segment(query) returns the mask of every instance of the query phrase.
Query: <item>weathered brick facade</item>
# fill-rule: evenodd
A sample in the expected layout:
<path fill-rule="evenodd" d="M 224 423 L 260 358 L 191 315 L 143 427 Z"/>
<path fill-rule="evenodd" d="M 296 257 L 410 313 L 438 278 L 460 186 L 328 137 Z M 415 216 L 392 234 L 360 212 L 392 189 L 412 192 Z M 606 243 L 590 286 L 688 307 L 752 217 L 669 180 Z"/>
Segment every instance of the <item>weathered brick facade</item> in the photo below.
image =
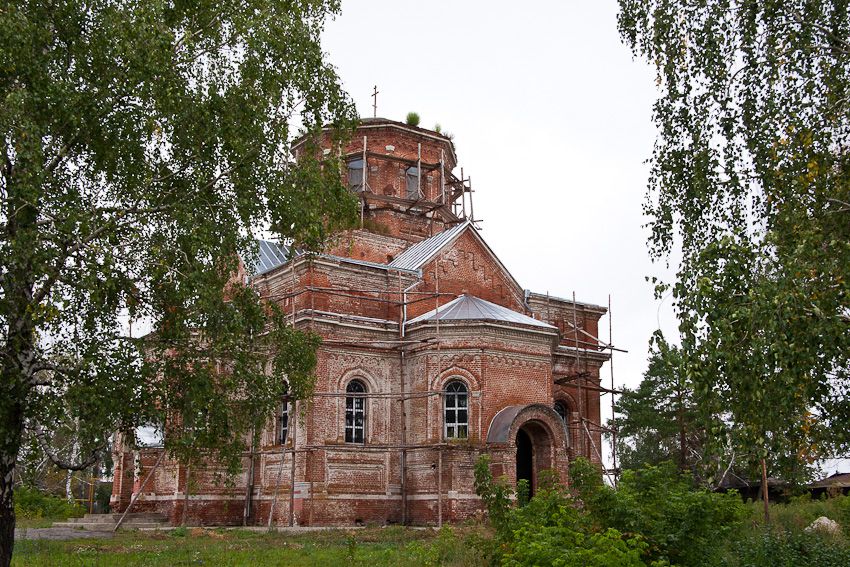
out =
<path fill-rule="evenodd" d="M 350 525 L 369 522 L 426 524 L 463 520 L 482 508 L 473 490 L 473 468 L 480 455 L 489 453 L 494 473 L 515 480 L 525 475 L 534 485 L 541 470 L 554 469 L 565 482 L 569 460 L 580 454 L 599 462 L 600 432 L 599 368 L 607 358 L 595 339 L 603 307 L 527 292 L 516 282 L 461 211 L 462 182 L 450 174 L 457 163 L 452 142 L 438 133 L 382 119 L 366 120 L 343 152 L 352 163 L 365 158 L 365 189 L 357 186 L 363 209 L 363 228 L 339 235 L 324 255 L 297 257 L 251 277 L 258 292 L 280 303 L 298 327 L 319 333 L 325 339 L 318 353 L 316 396 L 309 402 L 304 419 L 291 420 L 285 445 L 280 446 L 277 419 L 271 419 L 256 453 L 245 456 L 243 472 L 228 483 L 219 482 L 213 469 L 191 469 L 187 516 L 190 524 L 267 524 L 328 525 Z M 179 524 L 186 501 L 186 468 L 164 459 L 134 506 L 134 511 L 159 510 Z M 117 443 L 113 506 L 124 510 L 159 456 L 155 448 L 132 453 Z M 355 400 L 362 400 L 363 439 L 346 439 L 347 411 L 355 424 Z M 365 394 L 345 394 L 353 380 L 363 385 Z M 446 393 L 450 384 L 461 385 L 463 401 Z M 446 420 L 462 423 L 453 438 L 448 433 Z M 564 405 L 566 422 L 552 409 L 557 401 Z"/>

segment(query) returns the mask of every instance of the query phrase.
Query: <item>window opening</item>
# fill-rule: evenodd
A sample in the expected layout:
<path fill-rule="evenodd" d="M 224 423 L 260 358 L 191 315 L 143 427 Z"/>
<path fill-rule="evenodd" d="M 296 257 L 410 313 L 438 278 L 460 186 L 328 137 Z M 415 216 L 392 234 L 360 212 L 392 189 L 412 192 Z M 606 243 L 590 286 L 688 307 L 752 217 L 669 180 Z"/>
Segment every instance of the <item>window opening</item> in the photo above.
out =
<path fill-rule="evenodd" d="M 283 445 L 285 444 L 288 438 L 289 420 L 289 407 L 290 403 L 288 394 L 286 394 L 281 403 L 278 418 L 278 444 Z"/>
<path fill-rule="evenodd" d="M 421 197 L 421 193 L 419 185 L 419 169 L 415 166 L 411 166 L 406 171 L 407 199 L 418 199 Z"/>
<path fill-rule="evenodd" d="M 365 437 L 365 398 L 366 388 L 362 382 L 358 380 L 353 380 L 346 386 L 346 395 L 345 430 L 345 442 L 350 443 L 364 443 Z"/>
<path fill-rule="evenodd" d="M 554 409 L 563 422 L 567 423 L 567 411 L 566 407 L 563 402 L 556 401 L 554 405 Z"/>
<path fill-rule="evenodd" d="M 452 438 L 463 439 L 468 437 L 468 391 L 466 386 L 463 382 L 457 381 L 452 381 L 445 387 L 444 402 L 444 411 L 445 437 L 450 439 Z"/>
<path fill-rule="evenodd" d="M 359 192 L 363 191 L 364 159 L 353 159 L 348 162 L 348 184 L 350 189 Z"/>

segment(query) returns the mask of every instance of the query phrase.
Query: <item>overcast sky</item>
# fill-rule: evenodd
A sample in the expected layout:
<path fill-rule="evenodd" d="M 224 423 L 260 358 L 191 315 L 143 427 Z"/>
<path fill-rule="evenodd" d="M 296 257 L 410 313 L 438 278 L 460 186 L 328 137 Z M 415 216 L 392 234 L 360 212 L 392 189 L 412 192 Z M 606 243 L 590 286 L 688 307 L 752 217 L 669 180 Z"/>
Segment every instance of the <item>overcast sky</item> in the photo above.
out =
<path fill-rule="evenodd" d="M 432 128 L 436 122 L 454 135 L 459 164 L 472 179 L 476 217 L 482 219 L 482 234 L 522 286 L 533 291 L 569 298 L 574 290 L 578 300 L 606 306 L 611 293 L 614 344 L 630 353 L 614 355 L 616 384 L 636 386 L 646 367 L 648 338 L 659 325 L 672 340 L 676 327 L 669 299 L 659 305 L 644 277 L 664 272 L 648 258 L 642 208 L 648 172 L 645 160 L 650 156 L 656 132 L 651 119 L 651 107 L 656 95 L 653 69 L 634 59 L 616 31 L 616 1 L 505 2 L 501 1 L 434 1 L 427 3 L 374 0 L 342 0 L 342 15 L 327 25 L 323 44 L 362 116 L 372 116 L 372 87 L 378 86 L 378 116 L 403 121 L 408 111 L 419 112 L 423 127 Z M 607 340 L 608 318 L 600 322 L 603 338 Z M 610 416 L 610 399 L 605 395 L 603 407 Z M 607 364 L 602 373 L 607 384 L 609 377 Z"/>

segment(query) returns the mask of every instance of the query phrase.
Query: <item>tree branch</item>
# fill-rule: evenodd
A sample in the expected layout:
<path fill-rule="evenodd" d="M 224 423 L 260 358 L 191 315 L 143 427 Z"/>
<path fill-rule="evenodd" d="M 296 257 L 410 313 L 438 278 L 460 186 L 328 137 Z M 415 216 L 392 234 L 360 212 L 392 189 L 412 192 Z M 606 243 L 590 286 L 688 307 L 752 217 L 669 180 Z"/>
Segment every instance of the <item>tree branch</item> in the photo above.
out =
<path fill-rule="evenodd" d="M 106 441 L 93 449 L 87 457 L 77 463 L 62 460 L 59 456 L 52 452 L 46 440 L 46 435 L 40 427 L 36 434 L 42 449 L 54 465 L 65 470 L 78 471 L 86 469 L 90 467 L 100 459 L 100 454 L 106 447 Z"/>

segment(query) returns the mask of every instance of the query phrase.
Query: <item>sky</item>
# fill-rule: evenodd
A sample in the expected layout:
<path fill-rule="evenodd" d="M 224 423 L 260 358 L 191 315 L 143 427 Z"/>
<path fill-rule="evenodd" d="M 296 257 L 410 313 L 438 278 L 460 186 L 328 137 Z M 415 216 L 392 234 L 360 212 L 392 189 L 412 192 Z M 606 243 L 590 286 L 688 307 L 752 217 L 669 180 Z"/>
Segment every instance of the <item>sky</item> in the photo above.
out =
<path fill-rule="evenodd" d="M 659 327 L 674 342 L 678 334 L 670 300 L 656 301 L 646 276 L 671 277 L 664 263 L 652 264 L 646 246 L 648 231 L 642 211 L 648 176 L 648 164 L 656 134 L 650 110 L 656 97 L 654 69 L 636 58 L 620 40 L 616 23 L 616 0 L 534 2 L 434 1 L 426 3 L 376 0 L 342 0 L 342 14 L 327 24 L 322 43 L 362 116 L 372 116 L 372 89 L 378 86 L 377 116 L 403 121 L 410 110 L 422 116 L 420 126 L 431 128 L 437 123 L 453 134 L 459 165 L 472 180 L 476 218 L 482 219 L 481 234 L 523 287 L 543 293 L 601 305 L 612 302 L 613 344 L 629 353 L 614 353 L 614 376 L 617 387 L 638 385 L 646 367 L 649 336 Z M 608 317 L 600 320 L 601 339 L 608 340 Z M 603 396 L 603 416 L 610 417 L 610 397 Z M 605 385 L 611 383 L 608 364 L 601 370 Z"/>

